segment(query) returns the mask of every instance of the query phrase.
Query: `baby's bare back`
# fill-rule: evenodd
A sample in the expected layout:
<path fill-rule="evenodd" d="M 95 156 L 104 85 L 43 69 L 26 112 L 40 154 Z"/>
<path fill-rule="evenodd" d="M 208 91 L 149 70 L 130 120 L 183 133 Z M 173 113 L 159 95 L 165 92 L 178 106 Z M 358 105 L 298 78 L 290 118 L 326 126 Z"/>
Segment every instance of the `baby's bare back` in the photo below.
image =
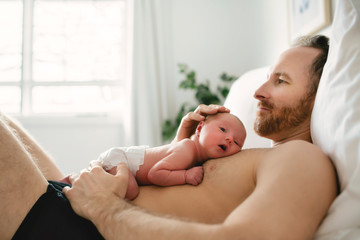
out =
<path fill-rule="evenodd" d="M 139 169 L 136 174 L 136 178 L 139 184 L 150 184 L 150 183 L 147 178 L 147 175 L 150 169 L 159 161 L 165 157 L 170 154 L 171 148 L 169 143 L 168 145 L 158 146 L 160 147 L 149 148 L 145 150 L 144 163 L 144 164 L 139 166 Z"/>

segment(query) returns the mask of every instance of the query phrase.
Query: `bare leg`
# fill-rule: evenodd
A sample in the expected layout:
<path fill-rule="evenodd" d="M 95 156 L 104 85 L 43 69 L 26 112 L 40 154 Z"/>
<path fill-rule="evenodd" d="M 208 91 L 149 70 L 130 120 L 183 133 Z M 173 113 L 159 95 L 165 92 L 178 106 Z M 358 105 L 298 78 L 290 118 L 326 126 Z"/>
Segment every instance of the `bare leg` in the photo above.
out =
<path fill-rule="evenodd" d="M 33 161 L 31 156 L 24 147 L 21 141 L 16 137 L 11 129 L 4 123 L 3 118 L 0 118 L 0 197 L 1 201 L 0 208 L 0 239 L 10 239 L 14 234 L 31 208 L 40 196 L 45 192 L 48 185 L 47 181 Z"/>
<path fill-rule="evenodd" d="M 30 153 L 33 160 L 47 180 L 58 180 L 63 178 L 64 176 L 55 164 L 51 158 L 40 146 L 21 126 L 16 120 L 12 119 L 2 114 L 1 113 L 0 117 L 13 131 L 18 138 L 23 144 L 27 151 Z"/>
<path fill-rule="evenodd" d="M 131 171 L 129 169 L 129 179 L 128 186 L 127 190 L 126 195 L 125 197 L 130 200 L 132 200 L 136 198 L 139 193 L 139 187 L 135 178 Z"/>
<path fill-rule="evenodd" d="M 135 199 L 138 196 L 139 192 L 139 187 L 135 177 L 129 169 L 129 180 L 127 190 L 125 197 L 126 199 L 131 200 Z M 108 172 L 113 175 L 116 175 L 117 167 L 114 167 L 107 171 Z M 67 177 L 64 182 L 67 183 L 69 183 L 69 181 Z"/>

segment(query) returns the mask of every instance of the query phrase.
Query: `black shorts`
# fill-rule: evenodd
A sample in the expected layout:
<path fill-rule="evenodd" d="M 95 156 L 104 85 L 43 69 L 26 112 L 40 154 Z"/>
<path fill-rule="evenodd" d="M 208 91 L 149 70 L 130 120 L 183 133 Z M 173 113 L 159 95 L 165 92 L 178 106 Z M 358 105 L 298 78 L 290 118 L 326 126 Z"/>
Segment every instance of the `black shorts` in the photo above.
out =
<path fill-rule="evenodd" d="M 50 181 L 47 190 L 38 200 L 27 215 L 12 239 L 28 239 L 26 240 L 35 239 L 33 240 L 50 239 L 68 240 L 75 239 L 93 240 L 103 239 L 103 238 L 91 222 L 79 216 L 73 211 L 69 202 L 62 192 L 62 188 L 70 185 L 58 182 Z"/>

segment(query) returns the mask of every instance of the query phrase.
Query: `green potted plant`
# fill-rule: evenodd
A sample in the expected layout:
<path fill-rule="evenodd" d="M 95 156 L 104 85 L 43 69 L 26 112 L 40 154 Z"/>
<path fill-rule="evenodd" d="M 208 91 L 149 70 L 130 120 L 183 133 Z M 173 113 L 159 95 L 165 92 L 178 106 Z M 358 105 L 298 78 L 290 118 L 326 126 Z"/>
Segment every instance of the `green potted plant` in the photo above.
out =
<path fill-rule="evenodd" d="M 196 72 L 188 68 L 186 64 L 180 63 L 182 64 L 178 64 L 179 72 L 186 78 L 179 83 L 179 89 L 188 89 L 194 92 L 197 103 L 192 104 L 187 102 L 182 103 L 182 104 L 175 118 L 176 119 L 167 119 L 163 122 L 162 129 L 162 137 L 164 142 L 168 141 L 173 139 L 175 135 L 182 118 L 190 111 L 194 111 L 196 107 L 200 104 L 207 104 L 205 105 L 214 104 L 223 104 L 224 101 L 229 92 L 231 84 L 238 78 L 237 76 L 229 75 L 226 73 L 222 73 L 219 78 L 221 80 L 214 93 L 211 89 L 209 81 L 207 81 L 204 83 L 198 83 L 196 77 Z"/>

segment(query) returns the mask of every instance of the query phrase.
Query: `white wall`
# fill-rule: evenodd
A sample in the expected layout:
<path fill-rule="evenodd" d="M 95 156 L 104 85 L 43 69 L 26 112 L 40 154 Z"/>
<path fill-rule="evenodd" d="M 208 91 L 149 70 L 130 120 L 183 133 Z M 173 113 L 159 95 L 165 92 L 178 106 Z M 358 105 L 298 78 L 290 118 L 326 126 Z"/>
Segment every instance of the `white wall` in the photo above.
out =
<path fill-rule="evenodd" d="M 331 20 L 332 19 L 333 19 L 335 13 L 335 9 L 338 2 L 338 0 L 331 0 L 330 3 Z M 320 31 L 319 34 L 322 34 L 330 37 L 331 27 L 331 25 L 327 27 Z"/>
<path fill-rule="evenodd" d="M 85 117 L 52 117 L 19 117 L 17 118 L 30 133 L 38 142 L 54 159 L 57 165 L 64 174 L 73 172 L 77 172 L 88 166 L 88 162 L 97 158 L 100 153 L 111 147 L 124 145 L 124 142 L 121 137 L 124 133 L 121 122 L 117 118 L 101 116 Z"/>
<path fill-rule="evenodd" d="M 192 93 L 177 90 L 181 77 L 176 66 L 180 63 L 186 63 L 197 72 L 199 82 L 206 79 L 216 82 L 220 73 L 224 72 L 240 75 L 251 69 L 272 64 L 280 52 L 288 47 L 287 0 L 166 0 L 170 1 L 168 12 L 165 14 L 169 19 L 163 23 L 169 29 L 166 46 L 171 46 L 166 51 L 169 55 L 168 59 L 172 59 L 169 65 L 173 72 L 169 80 L 172 84 L 169 90 L 174 99 L 168 101 L 172 104 L 170 114 L 175 115 L 181 103 L 192 97 Z M 109 119 L 104 117 L 84 118 L 52 118 L 41 117 L 37 118 L 21 118 L 20 120 L 42 145 L 53 155 L 61 169 L 65 173 L 77 171 L 86 166 L 88 161 L 96 158 L 98 154 L 110 147 L 125 144 L 122 139 L 123 131 L 121 123 L 115 119 Z"/>
<path fill-rule="evenodd" d="M 219 80 L 219 75 L 223 72 L 240 76 L 243 73 L 251 69 L 271 64 L 279 53 L 288 46 L 287 27 L 287 7 L 286 0 L 269 1 L 267 0 L 186 0 L 172 0 L 172 29 L 174 69 L 174 79 L 178 80 L 174 84 L 174 88 L 177 88 L 178 82 L 182 80 L 182 76 L 178 74 L 176 65 L 179 63 L 186 63 L 192 69 L 196 71 L 199 81 L 211 80 L 213 88 Z M 192 98 L 194 93 L 176 90 L 175 95 L 178 106 L 186 99 Z M 178 107 L 173 110 L 178 110 Z"/>

